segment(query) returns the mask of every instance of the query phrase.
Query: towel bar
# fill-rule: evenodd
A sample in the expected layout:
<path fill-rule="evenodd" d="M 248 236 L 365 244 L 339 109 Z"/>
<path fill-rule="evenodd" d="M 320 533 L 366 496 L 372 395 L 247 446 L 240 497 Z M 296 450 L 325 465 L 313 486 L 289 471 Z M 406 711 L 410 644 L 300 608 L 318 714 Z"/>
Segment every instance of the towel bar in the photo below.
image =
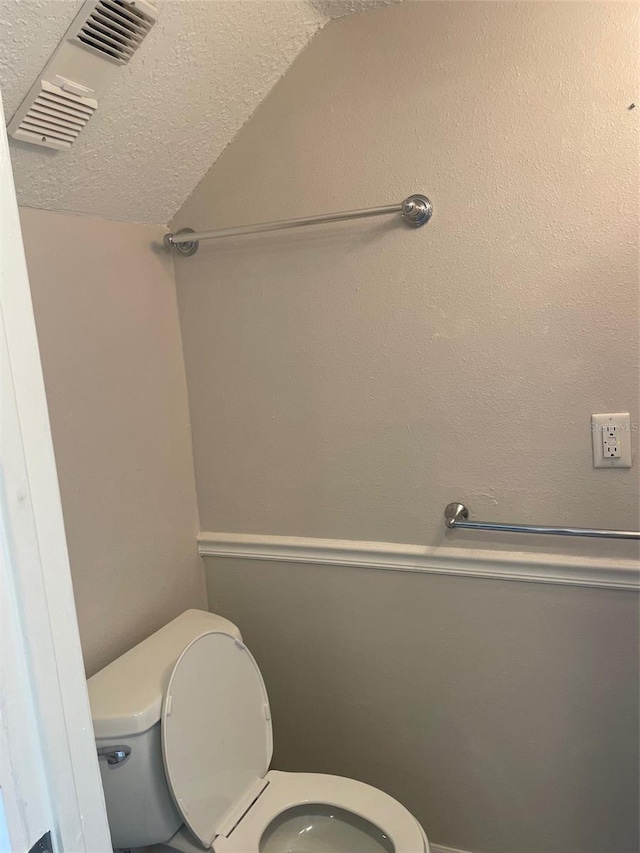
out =
<path fill-rule="evenodd" d="M 599 538 L 640 540 L 640 531 L 548 526 L 521 524 L 512 524 L 469 520 L 469 512 L 466 506 L 458 502 L 454 502 L 447 505 L 445 509 L 445 516 L 446 526 L 450 529 L 463 529 L 497 531 L 523 533 L 592 537 Z"/>

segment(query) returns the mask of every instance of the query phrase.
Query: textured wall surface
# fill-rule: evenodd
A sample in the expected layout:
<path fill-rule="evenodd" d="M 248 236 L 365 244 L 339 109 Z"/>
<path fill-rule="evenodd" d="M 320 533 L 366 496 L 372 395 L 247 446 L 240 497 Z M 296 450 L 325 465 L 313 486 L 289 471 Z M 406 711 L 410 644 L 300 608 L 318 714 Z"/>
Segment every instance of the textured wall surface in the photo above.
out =
<path fill-rule="evenodd" d="M 166 223 L 298 53 L 329 17 L 361 11 L 380 0 L 318 0 L 316 4 L 301 0 L 233 0 L 154 0 L 160 19 L 130 63 L 119 70 L 114 82 L 100 100 L 98 111 L 69 152 L 57 152 L 12 141 L 11 146 L 19 202 L 24 205 L 86 213 L 111 219 Z M 82 4 L 82 0 L 0 0 L 0 82 L 8 121 L 36 79 Z"/>
<path fill-rule="evenodd" d="M 590 419 L 592 412 L 627 411 L 638 425 L 638 271 L 638 191 L 640 109 L 627 109 L 638 96 L 638 3 L 436 3 L 409 2 L 333 22 L 305 50 L 188 200 L 174 224 L 202 228 L 390 203 L 418 190 L 431 196 L 436 212 L 427 227 L 414 232 L 395 221 L 375 220 L 202 244 L 198 255 L 176 261 L 202 529 L 464 546 L 566 551 L 591 554 L 638 554 L 633 544 L 456 532 L 445 538 L 441 514 L 447 502 L 461 498 L 480 519 L 589 526 L 638 527 L 638 434 L 631 435 L 636 462 L 631 470 L 592 469 Z"/>
<path fill-rule="evenodd" d="M 198 528 L 184 372 L 172 269 L 166 255 L 152 251 L 151 244 L 163 234 L 158 227 L 127 225 L 22 208 L 21 219 L 59 479 L 75 597 L 86 669 L 90 675 L 185 609 L 205 604 L 204 578 L 194 539 Z"/>
<path fill-rule="evenodd" d="M 275 749 L 273 765 L 277 769 L 337 773 L 370 782 L 400 799 L 422 822 L 432 842 L 478 853 L 638 853 L 638 599 L 634 593 L 309 565 L 299 565 L 206 559 L 212 609 L 238 624 L 263 673 L 273 712 Z"/>

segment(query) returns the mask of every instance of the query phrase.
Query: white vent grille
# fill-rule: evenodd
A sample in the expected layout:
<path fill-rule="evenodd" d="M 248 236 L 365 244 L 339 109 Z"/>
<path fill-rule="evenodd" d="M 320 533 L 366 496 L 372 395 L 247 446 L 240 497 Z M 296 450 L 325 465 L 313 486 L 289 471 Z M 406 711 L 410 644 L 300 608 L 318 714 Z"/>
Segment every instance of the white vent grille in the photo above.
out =
<path fill-rule="evenodd" d="M 34 99 L 24 103 L 8 127 L 10 135 L 15 139 L 59 150 L 69 149 L 97 108 L 98 104 L 96 100 L 76 94 L 42 79 L 40 90 Z M 75 86 L 69 82 L 69 87 Z"/>
<path fill-rule="evenodd" d="M 75 35 L 75 39 L 88 48 L 119 64 L 126 64 L 137 50 L 155 22 L 155 12 L 152 6 L 142 0 L 135 2 L 124 0 L 98 0 L 93 7 Z"/>

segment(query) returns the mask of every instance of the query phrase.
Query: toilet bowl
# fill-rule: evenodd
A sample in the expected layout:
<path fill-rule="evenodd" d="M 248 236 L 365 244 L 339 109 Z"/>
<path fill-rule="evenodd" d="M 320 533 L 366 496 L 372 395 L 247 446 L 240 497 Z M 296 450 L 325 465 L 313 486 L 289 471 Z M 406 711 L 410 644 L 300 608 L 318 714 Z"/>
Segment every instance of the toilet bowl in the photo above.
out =
<path fill-rule="evenodd" d="M 156 844 L 166 851 L 230 853 L 429 853 L 429 845 L 422 827 L 406 808 L 387 794 L 364 783 L 342 777 L 310 773 L 289 773 L 270 770 L 272 751 L 271 713 L 266 690 L 259 668 L 235 626 L 220 617 L 198 611 L 188 611 L 89 680 L 89 692 L 108 815 L 114 844 L 118 849 Z"/>
<path fill-rule="evenodd" d="M 269 784 L 227 837 L 218 836 L 211 847 L 215 853 L 326 853 L 429 853 L 428 841 L 419 823 L 399 802 L 376 788 L 347 778 L 321 774 L 269 771 L 266 777 Z M 160 847 L 163 852 L 197 853 L 203 849 L 183 826 L 167 844 Z"/>

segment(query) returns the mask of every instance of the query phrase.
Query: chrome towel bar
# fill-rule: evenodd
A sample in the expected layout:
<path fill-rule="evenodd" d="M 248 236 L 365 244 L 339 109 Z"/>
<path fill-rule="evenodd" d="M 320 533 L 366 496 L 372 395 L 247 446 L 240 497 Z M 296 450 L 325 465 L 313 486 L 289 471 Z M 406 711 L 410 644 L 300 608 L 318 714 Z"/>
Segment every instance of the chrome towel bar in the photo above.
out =
<path fill-rule="evenodd" d="M 512 524 L 469 520 L 469 511 L 463 503 L 454 502 L 447 505 L 444 512 L 446 525 L 450 529 L 465 529 L 557 535 L 617 539 L 625 539 L 640 540 L 640 531 L 548 526 L 536 525 Z"/>
<path fill-rule="evenodd" d="M 259 223 L 251 225 L 231 227 L 199 232 L 186 228 L 165 235 L 164 242 L 167 247 L 172 248 L 184 255 L 192 255 L 197 251 L 200 241 L 205 240 L 288 229 L 320 224 L 365 218 L 399 213 L 405 224 L 413 228 L 420 228 L 429 221 L 433 212 L 432 202 L 423 194 L 413 194 L 400 203 L 377 207 L 311 216 L 295 219 Z"/>

